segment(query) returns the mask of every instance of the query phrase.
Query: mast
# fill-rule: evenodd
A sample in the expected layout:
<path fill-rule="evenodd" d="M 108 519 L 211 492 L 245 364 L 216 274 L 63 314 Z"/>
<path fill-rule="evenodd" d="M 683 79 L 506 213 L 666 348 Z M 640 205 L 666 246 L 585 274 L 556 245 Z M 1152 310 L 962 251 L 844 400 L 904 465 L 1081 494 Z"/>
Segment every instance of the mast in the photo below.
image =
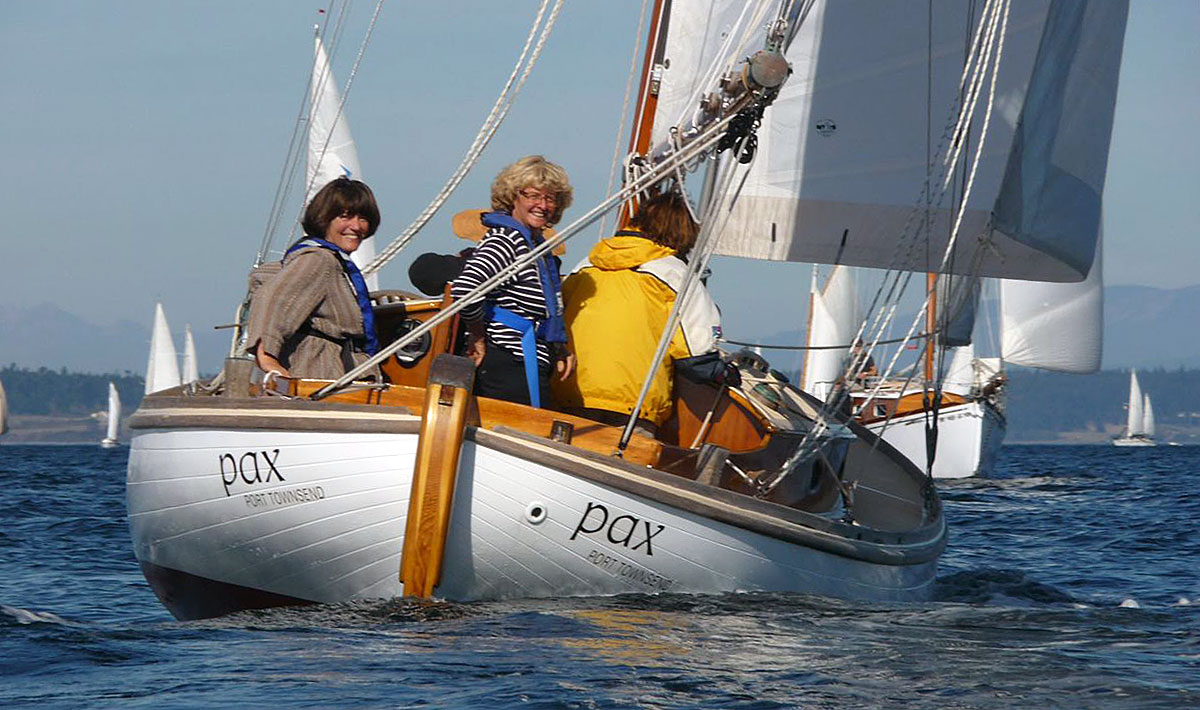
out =
<path fill-rule="evenodd" d="M 638 101 L 629 146 L 629 153 L 644 154 L 649 149 L 653 125 L 658 99 L 658 89 L 662 71 L 661 60 L 664 51 L 667 26 L 665 19 L 669 13 L 671 0 L 655 0 L 646 42 L 646 47 L 638 93 Z M 622 205 L 618 222 L 619 228 L 625 228 L 632 216 L 631 201 Z"/>

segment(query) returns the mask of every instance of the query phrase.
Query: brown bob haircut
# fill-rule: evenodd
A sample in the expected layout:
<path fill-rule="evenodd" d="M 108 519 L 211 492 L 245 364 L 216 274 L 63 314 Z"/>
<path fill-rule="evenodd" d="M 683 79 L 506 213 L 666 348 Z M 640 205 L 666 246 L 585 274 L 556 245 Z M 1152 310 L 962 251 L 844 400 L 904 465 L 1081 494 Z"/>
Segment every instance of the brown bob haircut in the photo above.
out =
<path fill-rule="evenodd" d="M 354 215 L 365 219 L 369 225 L 367 236 L 373 235 L 380 224 L 380 213 L 374 194 L 365 183 L 340 176 L 326 184 L 312 199 L 306 208 L 302 223 L 305 234 L 314 237 L 324 239 L 329 226 L 333 219 L 342 215 Z"/>
<path fill-rule="evenodd" d="M 573 189 L 563 168 L 539 155 L 525 157 L 506 167 L 496 176 L 491 188 L 491 206 L 494 211 L 511 213 L 520 190 L 532 188 L 554 196 L 556 203 L 552 214 L 546 222 L 550 225 L 557 224 L 565 211 L 573 202 Z"/>
<path fill-rule="evenodd" d="M 699 224 L 693 220 L 684 196 L 678 190 L 671 190 L 653 196 L 641 202 L 640 206 L 630 222 L 630 226 L 640 231 L 648 238 L 660 245 L 673 249 L 681 256 L 685 256 L 694 245 L 699 231 Z"/>

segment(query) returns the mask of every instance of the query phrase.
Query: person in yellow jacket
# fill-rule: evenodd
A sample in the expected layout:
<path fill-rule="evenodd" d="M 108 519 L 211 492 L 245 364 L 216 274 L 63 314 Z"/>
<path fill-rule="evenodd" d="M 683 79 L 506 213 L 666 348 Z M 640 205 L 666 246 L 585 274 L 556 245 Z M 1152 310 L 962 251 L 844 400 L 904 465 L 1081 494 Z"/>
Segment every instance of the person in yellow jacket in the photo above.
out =
<path fill-rule="evenodd" d="M 562 410 L 616 425 L 624 425 L 635 404 L 688 268 L 684 259 L 695 242 L 699 230 L 681 193 L 672 190 L 644 200 L 628 228 L 599 242 L 563 282 L 566 327 L 578 362 L 575 373 L 564 381 L 553 383 L 556 401 Z M 673 361 L 713 352 L 721 332 L 719 311 L 702 283 L 696 282 L 696 291 L 681 319 L 665 357 L 656 371 L 638 422 L 644 433 L 652 433 L 670 416 L 673 403 Z"/>

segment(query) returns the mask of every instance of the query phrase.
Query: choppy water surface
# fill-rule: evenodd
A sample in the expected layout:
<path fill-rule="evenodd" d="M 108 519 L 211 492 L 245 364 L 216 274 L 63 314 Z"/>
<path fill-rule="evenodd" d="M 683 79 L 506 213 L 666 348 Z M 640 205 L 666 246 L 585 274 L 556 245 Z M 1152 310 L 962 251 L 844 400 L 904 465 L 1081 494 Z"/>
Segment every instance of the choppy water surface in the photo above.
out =
<path fill-rule="evenodd" d="M 1006 447 L 996 479 L 948 482 L 942 488 L 952 532 L 933 602 L 870 606 L 796 595 L 644 596 L 469 604 L 380 602 L 252 612 L 204 622 L 176 623 L 154 597 L 136 567 L 124 514 L 125 449 L 3 446 L 0 450 L 0 707 L 58 707 L 619 708 L 1200 708 L 1200 494 L 1200 448 Z"/>

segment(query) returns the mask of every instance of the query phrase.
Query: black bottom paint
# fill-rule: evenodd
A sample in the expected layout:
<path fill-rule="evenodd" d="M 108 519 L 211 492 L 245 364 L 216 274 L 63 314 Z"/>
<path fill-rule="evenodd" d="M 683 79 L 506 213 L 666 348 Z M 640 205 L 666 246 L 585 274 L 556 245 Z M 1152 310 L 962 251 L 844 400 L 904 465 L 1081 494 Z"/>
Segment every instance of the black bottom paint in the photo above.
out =
<path fill-rule="evenodd" d="M 217 581 L 141 561 L 141 568 L 146 579 L 161 602 L 178 620 L 185 621 L 217 617 L 244 610 L 311 604 L 315 602 Z"/>

